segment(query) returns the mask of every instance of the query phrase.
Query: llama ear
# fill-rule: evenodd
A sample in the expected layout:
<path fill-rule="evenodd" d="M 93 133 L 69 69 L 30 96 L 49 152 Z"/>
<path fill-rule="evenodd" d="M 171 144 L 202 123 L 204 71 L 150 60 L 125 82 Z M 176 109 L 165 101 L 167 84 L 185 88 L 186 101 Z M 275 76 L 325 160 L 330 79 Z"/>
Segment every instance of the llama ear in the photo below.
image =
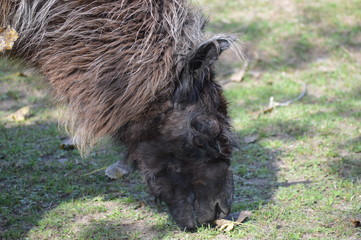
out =
<path fill-rule="evenodd" d="M 205 77 L 205 76 L 209 76 L 210 68 L 215 62 L 223 51 L 227 50 L 231 45 L 234 39 L 223 37 L 224 38 L 219 37 L 210 40 L 204 43 L 197 48 L 195 52 L 190 58 L 188 62 L 184 68 L 180 77 L 179 85 L 177 87 L 173 97 L 173 101 L 177 103 L 192 103 L 196 102 L 199 98 L 207 82 L 209 83 Z"/>
<path fill-rule="evenodd" d="M 191 70 L 195 70 L 199 69 L 213 65 L 216 60 L 217 60 L 221 53 L 229 48 L 231 44 L 230 40 L 225 38 L 218 38 L 220 39 L 211 40 L 206 42 L 200 46 L 199 46 L 194 55 L 190 60 L 189 63 L 189 69 Z"/>

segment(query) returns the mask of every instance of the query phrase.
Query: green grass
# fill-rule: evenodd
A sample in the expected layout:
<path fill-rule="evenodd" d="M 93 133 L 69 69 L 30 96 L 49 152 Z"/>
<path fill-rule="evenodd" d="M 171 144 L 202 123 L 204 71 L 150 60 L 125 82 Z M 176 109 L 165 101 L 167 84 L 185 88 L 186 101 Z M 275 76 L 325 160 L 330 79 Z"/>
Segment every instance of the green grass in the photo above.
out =
<path fill-rule="evenodd" d="M 240 149 L 234 153 L 232 161 L 235 177 L 235 195 L 233 211 L 250 210 L 253 214 L 249 220 L 227 234 L 206 226 L 199 229 L 194 233 L 181 232 L 167 214 L 164 206 L 156 208 L 137 172 L 124 179 L 109 181 L 102 172 L 86 175 L 93 171 L 109 165 L 121 158 L 121 149 L 106 145 L 97 147 L 87 158 L 82 159 L 76 151 L 69 151 L 58 148 L 65 133 L 58 129 L 57 120 L 60 110 L 49 103 L 50 95 L 37 75 L 26 77 L 0 62 L 0 239 L 219 239 L 361 239 L 361 230 L 352 226 L 349 220 L 361 214 L 361 16 L 361 1 L 352 0 L 342 1 L 331 0 L 313 1 L 234 1 L 200 0 L 200 5 L 205 6 L 211 20 L 208 30 L 214 32 L 232 32 L 238 34 L 243 42 L 246 54 L 252 60 L 242 83 L 231 83 L 225 86 L 225 93 L 230 103 L 230 113 L 236 130 L 240 138 Z M 258 116 L 257 112 L 266 107 L 272 95 L 276 101 L 290 100 L 301 92 L 300 81 L 308 84 L 308 94 L 302 100 L 285 107 L 280 107 L 268 114 Z M 225 53 L 218 66 L 221 77 L 234 68 L 241 68 L 242 62 L 237 61 L 230 53 Z M 29 119 L 18 123 L 3 118 L 27 104 L 33 108 Z M 255 135 L 259 136 L 257 142 L 245 144 L 241 139 Z"/>

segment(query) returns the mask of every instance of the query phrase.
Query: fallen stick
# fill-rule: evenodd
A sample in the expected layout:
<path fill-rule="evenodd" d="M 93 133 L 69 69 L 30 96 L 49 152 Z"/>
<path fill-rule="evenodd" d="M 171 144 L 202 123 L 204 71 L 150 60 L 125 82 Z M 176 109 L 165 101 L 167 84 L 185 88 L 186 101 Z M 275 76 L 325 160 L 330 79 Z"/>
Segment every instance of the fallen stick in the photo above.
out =
<path fill-rule="evenodd" d="M 302 85 L 303 85 L 303 89 L 300 95 L 295 98 L 285 102 L 278 102 L 274 101 L 274 97 L 272 96 L 271 95 L 269 104 L 267 108 L 262 110 L 263 111 L 258 112 L 258 116 L 262 114 L 268 113 L 273 111 L 274 108 L 282 106 L 288 106 L 293 103 L 302 99 L 307 93 L 307 84 L 303 82 Z"/>
<path fill-rule="evenodd" d="M 97 169 L 88 173 L 87 173 L 81 176 L 83 177 L 88 176 L 101 171 L 106 169 L 108 167 L 102 167 L 104 168 Z"/>

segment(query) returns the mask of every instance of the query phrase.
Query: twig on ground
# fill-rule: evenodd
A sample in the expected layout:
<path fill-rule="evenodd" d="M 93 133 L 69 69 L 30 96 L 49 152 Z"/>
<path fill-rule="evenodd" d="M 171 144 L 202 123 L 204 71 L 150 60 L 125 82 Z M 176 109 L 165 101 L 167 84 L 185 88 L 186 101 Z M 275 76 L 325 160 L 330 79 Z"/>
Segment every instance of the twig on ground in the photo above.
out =
<path fill-rule="evenodd" d="M 284 106 L 288 106 L 293 103 L 302 99 L 307 93 L 307 84 L 303 82 L 302 81 L 303 89 L 299 96 L 295 98 L 285 102 L 278 102 L 274 101 L 274 97 L 272 96 L 270 97 L 270 101 L 268 106 L 267 108 L 262 110 L 263 111 L 258 112 L 258 116 L 262 114 L 265 114 L 271 112 L 277 107 Z"/>
<path fill-rule="evenodd" d="M 98 172 L 106 169 L 108 167 L 105 167 L 98 169 L 88 173 L 84 174 L 83 177 L 86 176 L 88 176 Z"/>

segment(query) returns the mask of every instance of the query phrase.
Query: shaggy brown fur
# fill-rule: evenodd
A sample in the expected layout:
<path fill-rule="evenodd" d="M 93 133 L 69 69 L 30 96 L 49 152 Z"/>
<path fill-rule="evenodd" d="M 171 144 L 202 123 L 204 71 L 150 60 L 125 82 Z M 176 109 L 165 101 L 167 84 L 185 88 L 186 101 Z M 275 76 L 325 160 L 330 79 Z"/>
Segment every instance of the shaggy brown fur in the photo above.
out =
<path fill-rule="evenodd" d="M 163 200 L 170 206 L 171 212 L 180 225 L 192 228 L 198 223 L 208 222 L 219 216 L 214 210 L 227 212 L 230 205 L 229 200 L 217 200 L 223 191 L 231 199 L 231 177 L 228 169 L 233 139 L 227 115 L 226 102 L 222 96 L 220 87 L 214 82 L 212 66 L 220 53 L 234 44 L 234 38 L 227 36 L 214 36 L 207 38 L 203 32 L 205 17 L 183 0 L 72 0 L 1 0 L 0 5 L 0 27 L 9 24 L 17 30 L 20 36 L 9 56 L 25 59 L 26 64 L 37 67 L 54 88 L 58 100 L 67 106 L 65 126 L 76 139 L 81 151 L 91 146 L 101 138 L 108 136 L 126 145 L 129 151 L 129 159 L 137 164 L 145 174 L 145 178 L 154 195 Z M 213 176 L 213 183 L 218 186 L 212 194 L 198 193 L 195 181 L 206 185 L 210 172 L 218 176 Z M 181 206 L 186 197 L 190 205 L 183 207 L 200 216 L 192 217 L 180 216 L 172 210 Z M 208 210 L 197 209 L 195 201 L 188 197 L 189 193 L 195 194 L 195 198 L 210 202 Z M 191 172 L 195 166 L 212 169 L 205 175 Z M 216 169 L 206 162 L 219 162 Z M 184 189 L 179 186 L 179 181 L 186 181 Z M 183 189 L 175 198 L 174 189 Z M 166 169 L 165 180 L 161 175 Z M 165 197 L 171 192 L 173 197 Z M 155 185 L 152 179 L 158 179 Z M 168 188 L 168 193 L 163 192 Z"/>
<path fill-rule="evenodd" d="M 12 9 L 11 24 L 21 34 L 13 53 L 26 59 L 27 63 L 38 65 L 41 71 L 54 87 L 60 100 L 68 104 L 67 127 L 78 140 L 81 149 L 94 143 L 103 136 L 111 136 L 126 124 L 143 118 L 149 108 L 169 99 L 174 90 L 176 77 L 184 64 L 185 58 L 192 50 L 206 40 L 200 29 L 204 23 L 203 17 L 189 10 L 183 1 L 116 1 L 112 0 L 90 1 L 66 1 L 44 0 L 35 2 L 30 6 L 24 6 L 24 0 L 17 4 L 12 3 L 15 10 Z M 5 6 L 1 6 L 2 12 L 8 12 L 9 1 L 5 1 Z M 104 65 L 105 60 L 111 64 Z"/>
<path fill-rule="evenodd" d="M 0 27 L 3 28 L 7 27 L 7 18 L 8 18 L 11 7 L 11 0 L 2 0 L 2 3 L 0 3 L 1 8 L 0 9 Z"/>

